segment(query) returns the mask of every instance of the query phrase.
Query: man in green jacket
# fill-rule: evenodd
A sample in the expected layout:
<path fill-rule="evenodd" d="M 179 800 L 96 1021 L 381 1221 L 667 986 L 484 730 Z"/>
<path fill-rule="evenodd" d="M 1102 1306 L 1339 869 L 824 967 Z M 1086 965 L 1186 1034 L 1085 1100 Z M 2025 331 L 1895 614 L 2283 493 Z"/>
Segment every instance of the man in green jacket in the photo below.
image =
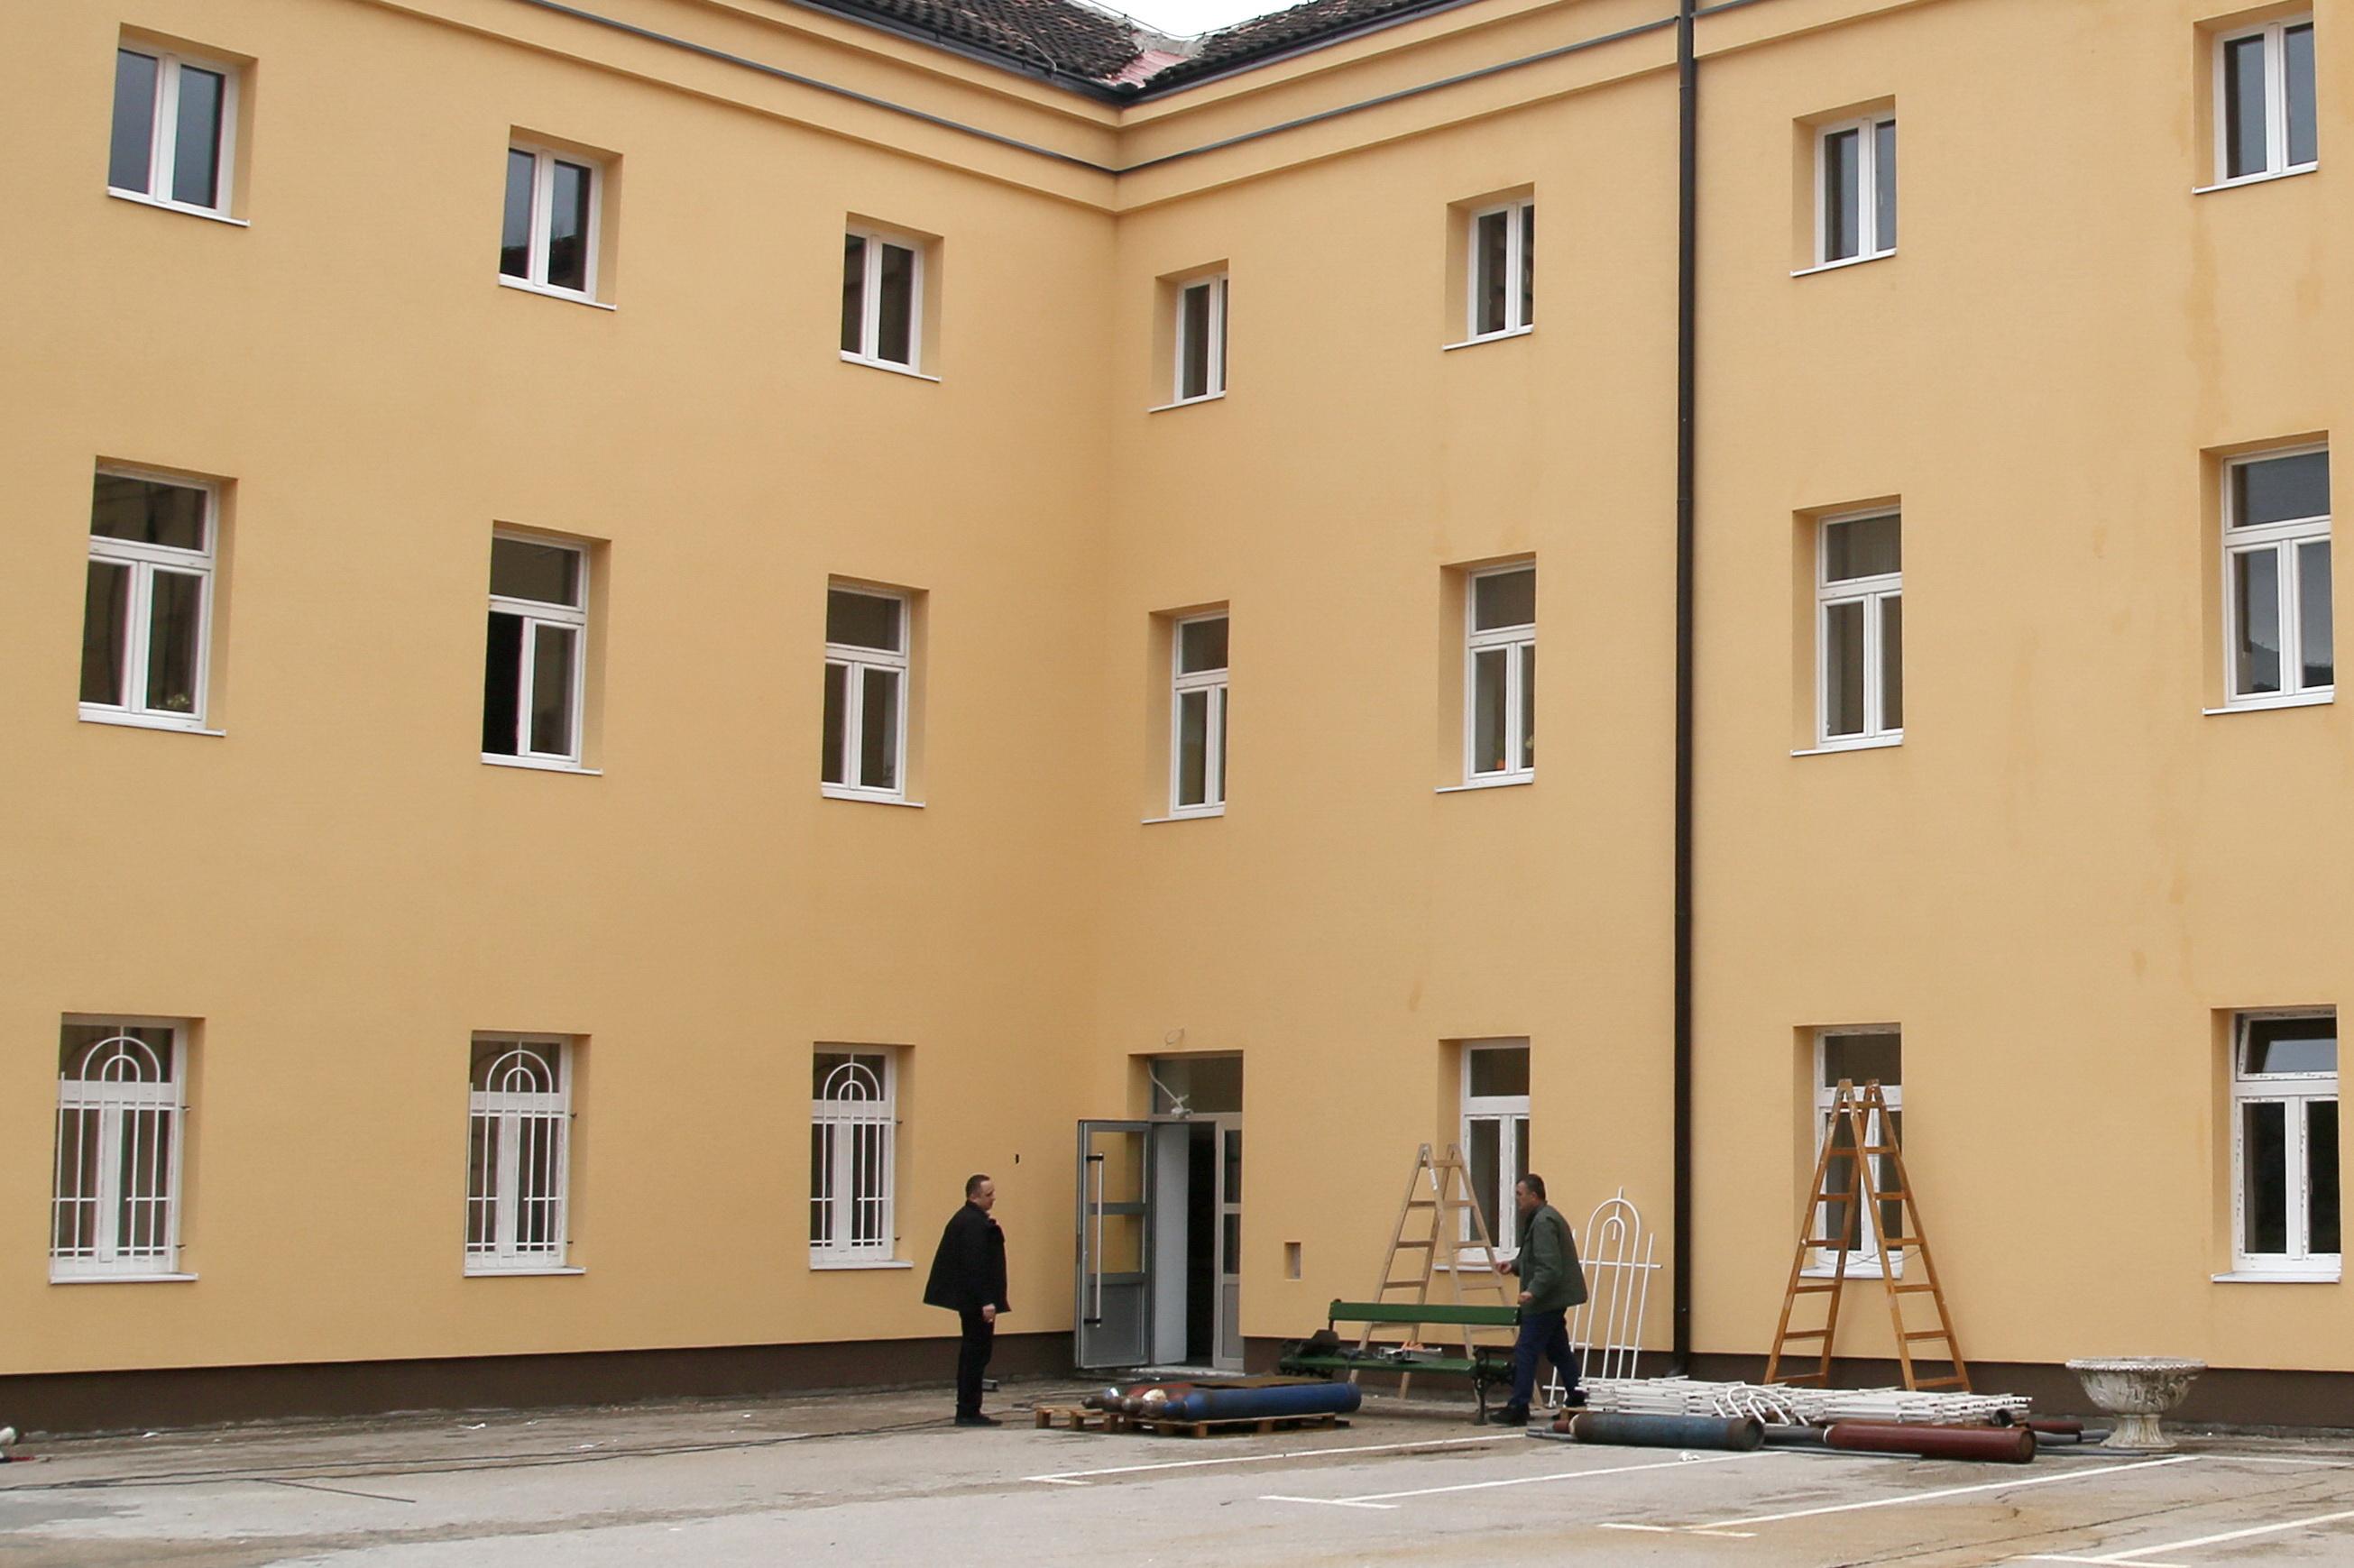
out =
<path fill-rule="evenodd" d="M 1547 1202 L 1543 1178 L 1532 1173 L 1520 1178 L 1514 1194 L 1520 1219 L 1520 1248 L 1514 1261 L 1497 1264 L 1499 1272 L 1517 1275 L 1521 1281 L 1519 1333 L 1514 1351 L 1514 1383 L 1511 1399 L 1497 1418 L 1506 1425 L 1524 1425 L 1528 1420 L 1540 1356 L 1549 1361 L 1564 1386 L 1564 1404 L 1574 1408 L 1585 1403 L 1579 1386 L 1579 1368 L 1565 1329 L 1566 1310 L 1586 1301 L 1587 1292 L 1572 1233 L 1564 1216 Z"/>

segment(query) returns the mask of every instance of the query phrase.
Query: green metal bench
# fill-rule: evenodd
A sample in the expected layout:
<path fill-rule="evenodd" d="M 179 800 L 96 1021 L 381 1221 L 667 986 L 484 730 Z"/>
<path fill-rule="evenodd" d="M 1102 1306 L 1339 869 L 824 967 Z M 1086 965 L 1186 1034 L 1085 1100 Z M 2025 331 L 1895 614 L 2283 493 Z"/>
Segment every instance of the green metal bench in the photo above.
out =
<path fill-rule="evenodd" d="M 1469 1354 L 1434 1349 L 1405 1350 L 1396 1345 L 1340 1343 L 1338 1325 L 1517 1329 L 1521 1318 L 1518 1308 L 1447 1303 L 1352 1302 L 1335 1299 L 1329 1305 L 1327 1333 L 1320 1340 L 1288 1341 L 1278 1365 L 1286 1373 L 1331 1375 L 1371 1372 L 1404 1373 L 1429 1372 L 1465 1376 L 1471 1381 L 1478 1404 L 1477 1424 L 1488 1422 L 1488 1392 L 1492 1386 L 1510 1385 L 1513 1373 L 1512 1346 L 1472 1345 Z"/>

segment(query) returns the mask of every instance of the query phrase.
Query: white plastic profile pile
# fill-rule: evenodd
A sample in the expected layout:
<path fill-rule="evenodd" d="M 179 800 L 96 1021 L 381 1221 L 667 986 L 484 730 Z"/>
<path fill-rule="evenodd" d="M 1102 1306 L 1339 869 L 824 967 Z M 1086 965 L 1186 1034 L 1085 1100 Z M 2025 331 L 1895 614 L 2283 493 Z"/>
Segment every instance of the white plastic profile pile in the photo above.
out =
<path fill-rule="evenodd" d="M 1587 1409 L 1601 1412 L 1687 1415 L 1752 1416 L 1769 1425 L 1824 1425 L 1840 1421 L 1947 1425 L 1984 1424 L 2004 1414 L 2024 1420 L 2032 1404 L 2026 1396 L 1903 1391 L 1898 1389 L 1834 1390 L 1661 1378 L 1658 1379 L 1595 1379 L 1583 1383 Z"/>

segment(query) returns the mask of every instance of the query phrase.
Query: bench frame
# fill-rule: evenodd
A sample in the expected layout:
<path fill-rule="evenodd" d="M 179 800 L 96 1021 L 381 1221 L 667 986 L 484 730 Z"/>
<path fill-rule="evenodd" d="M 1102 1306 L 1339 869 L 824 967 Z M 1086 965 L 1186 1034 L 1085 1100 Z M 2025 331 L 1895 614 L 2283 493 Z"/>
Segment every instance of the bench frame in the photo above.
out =
<path fill-rule="evenodd" d="M 1514 1371 L 1511 1346 L 1474 1346 L 1471 1356 L 1417 1353 L 1408 1357 L 1381 1353 L 1363 1344 L 1330 1355 L 1306 1352 L 1303 1340 L 1288 1343 L 1279 1364 L 1284 1372 L 1354 1373 L 1363 1372 L 1431 1372 L 1467 1376 L 1472 1383 L 1478 1404 L 1475 1425 L 1489 1424 L 1488 1391 L 1494 1384 L 1510 1383 Z M 1344 1322 L 1367 1326 L 1394 1325 L 1517 1329 L 1522 1318 L 1518 1308 L 1447 1303 L 1353 1302 L 1333 1299 L 1328 1308 L 1328 1330 Z"/>

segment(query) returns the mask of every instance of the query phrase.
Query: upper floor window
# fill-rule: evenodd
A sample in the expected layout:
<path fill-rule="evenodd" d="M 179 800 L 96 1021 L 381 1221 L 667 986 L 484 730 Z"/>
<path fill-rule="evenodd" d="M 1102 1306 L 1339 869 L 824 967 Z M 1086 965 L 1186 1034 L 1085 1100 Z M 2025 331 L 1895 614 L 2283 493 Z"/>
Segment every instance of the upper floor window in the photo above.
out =
<path fill-rule="evenodd" d="M 879 589 L 830 587 L 827 599 L 821 784 L 826 793 L 858 798 L 897 800 L 903 798 L 910 639 L 908 598 Z"/>
<path fill-rule="evenodd" d="M 1534 203 L 1530 199 L 1472 211 L 1469 217 L 1469 290 L 1468 336 L 1471 340 L 1523 331 L 1533 324 Z"/>
<path fill-rule="evenodd" d="M 1172 815 L 1209 815 L 1222 811 L 1225 804 L 1228 695 L 1228 617 L 1224 613 L 1178 621 L 1174 629 L 1173 650 Z"/>
<path fill-rule="evenodd" d="M 117 52 L 108 186 L 116 194 L 215 216 L 228 213 L 237 74 L 232 68 L 150 48 L 123 46 Z"/>
<path fill-rule="evenodd" d="M 1817 596 L 1819 742 L 1824 745 L 1901 740 L 1903 726 L 1901 520 L 1893 514 L 1826 519 L 1820 522 Z"/>
<path fill-rule="evenodd" d="M 86 584 L 80 698 L 82 717 L 194 730 L 204 725 L 209 657 L 209 621 L 217 545 L 216 491 L 207 485 L 101 470 L 95 478 Z"/>
<path fill-rule="evenodd" d="M 1818 132 L 1818 265 L 1892 254 L 1897 244 L 1897 122 L 1893 112 L 1827 126 Z"/>
<path fill-rule="evenodd" d="M 1468 575 L 1466 774 L 1472 782 L 1507 782 L 1533 777 L 1536 575 L 1534 567 L 1522 564 Z"/>
<path fill-rule="evenodd" d="M 1182 402 L 1224 395 L 1226 382 L 1228 278 L 1222 274 L 1182 284 L 1176 291 L 1174 401 Z"/>
<path fill-rule="evenodd" d="M 1470 1194 L 1494 1246 L 1508 1256 L 1518 1251 L 1520 1218 L 1513 1197 L 1514 1184 L 1529 1171 L 1530 1054 L 1526 1041 L 1469 1043 L 1463 1048 L 1461 1147 L 1470 1184 Z M 1469 1240 L 1469 1215 L 1465 1214 L 1463 1239 Z"/>
<path fill-rule="evenodd" d="M 566 1038 L 481 1035 L 472 1040 L 471 1057 L 466 1273 L 542 1272 L 563 1267 L 566 1261 L 573 1044 Z"/>
<path fill-rule="evenodd" d="M 52 1216 L 51 1277 L 57 1279 L 172 1274 L 176 1268 L 185 1084 L 184 1027 L 171 1021 L 69 1020 L 63 1024 L 60 1048 Z"/>
<path fill-rule="evenodd" d="M 2335 690 L 2328 453 L 2324 448 L 2235 460 L 2225 469 L 2223 547 L 2229 700 L 2235 703 L 2327 694 Z"/>
<path fill-rule="evenodd" d="M 501 534 L 493 540 L 482 736 L 483 756 L 560 767 L 579 765 L 588 614 L 588 563 L 585 549 L 545 539 Z"/>
<path fill-rule="evenodd" d="M 514 145 L 508 153 L 499 271 L 503 282 L 593 302 L 597 297 L 597 272 L 602 170 L 588 158 L 526 145 Z"/>
<path fill-rule="evenodd" d="M 1867 1148 L 1901 1147 L 1903 1124 L 1902 1032 L 1892 1027 L 1823 1029 L 1816 1036 L 1813 1065 L 1817 1160 L 1827 1141 L 1832 1152 L 1822 1190 L 1843 1194 L 1856 1184 L 1854 1129 L 1846 1118 L 1832 1116 L 1840 1082 L 1847 1081 L 1860 1092 L 1868 1082 L 1878 1081 L 1888 1110 L 1887 1126 L 1879 1126 L 1877 1114 L 1866 1119 Z M 1850 1270 L 1880 1273 L 1884 1266 L 1882 1237 L 1905 1234 L 1902 1196 L 1852 1216 L 1845 1199 L 1822 1205 L 1819 1267 L 1831 1269 L 1842 1232 L 1847 1232 Z M 1893 1156 L 1869 1155 L 1871 1190 L 1881 1194 L 1899 1191 Z"/>
<path fill-rule="evenodd" d="M 2304 1013 L 2246 1013 L 2235 1017 L 2232 1086 L 2234 1152 L 2234 1237 L 2236 1267 L 2337 1275 L 2341 1258 L 2337 1033 L 2333 1011 Z"/>
<path fill-rule="evenodd" d="M 852 230 L 845 237 L 841 347 L 844 359 L 910 370 L 917 367 L 921 355 L 921 308 L 924 291 L 922 246 L 914 240 L 869 231 Z"/>
<path fill-rule="evenodd" d="M 2314 23 L 2309 15 L 2221 33 L 2216 39 L 2216 100 L 2218 180 L 2227 182 L 2312 168 L 2318 163 Z"/>
<path fill-rule="evenodd" d="M 872 1048 L 822 1048 L 814 1054 L 811 1111 L 810 1247 L 813 1264 L 843 1264 L 890 1258 L 896 1236 L 893 1205 L 896 1162 L 896 1052 Z"/>

